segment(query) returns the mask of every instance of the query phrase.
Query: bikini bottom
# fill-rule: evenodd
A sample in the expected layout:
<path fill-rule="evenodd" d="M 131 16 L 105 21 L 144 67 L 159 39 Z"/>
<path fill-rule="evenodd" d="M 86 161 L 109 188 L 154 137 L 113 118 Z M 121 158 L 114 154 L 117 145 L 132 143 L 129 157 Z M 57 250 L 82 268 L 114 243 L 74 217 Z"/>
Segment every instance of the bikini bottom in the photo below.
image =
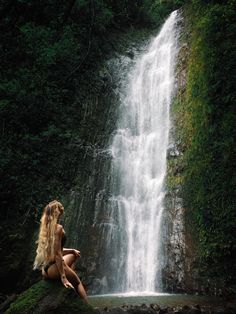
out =
<path fill-rule="evenodd" d="M 44 270 L 47 275 L 48 275 L 48 271 L 49 267 L 56 263 L 55 261 L 52 261 L 50 262 L 44 266 Z"/>

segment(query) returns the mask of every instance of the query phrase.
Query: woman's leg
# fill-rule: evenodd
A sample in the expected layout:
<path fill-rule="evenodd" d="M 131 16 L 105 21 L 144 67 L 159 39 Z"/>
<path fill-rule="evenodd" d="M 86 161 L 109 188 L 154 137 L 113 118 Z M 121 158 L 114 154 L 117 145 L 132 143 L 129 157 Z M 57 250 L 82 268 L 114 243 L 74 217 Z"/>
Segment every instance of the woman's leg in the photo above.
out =
<path fill-rule="evenodd" d="M 87 302 L 87 295 L 81 281 L 80 280 L 76 273 L 64 262 L 64 264 L 65 274 L 69 282 L 72 284 L 79 295 L 79 296 Z M 47 274 L 47 278 L 52 279 L 59 279 L 60 277 L 56 264 L 52 264 L 48 269 Z"/>
<path fill-rule="evenodd" d="M 66 267 L 65 268 L 65 273 L 67 278 L 72 284 L 81 298 L 85 300 L 87 303 L 87 295 L 82 283 L 80 279 L 74 271 L 68 266 Z"/>
<path fill-rule="evenodd" d="M 75 263 L 77 259 L 76 255 L 71 253 L 68 254 L 64 255 L 63 254 L 63 258 L 65 262 L 68 266 L 74 270 L 75 268 Z"/>

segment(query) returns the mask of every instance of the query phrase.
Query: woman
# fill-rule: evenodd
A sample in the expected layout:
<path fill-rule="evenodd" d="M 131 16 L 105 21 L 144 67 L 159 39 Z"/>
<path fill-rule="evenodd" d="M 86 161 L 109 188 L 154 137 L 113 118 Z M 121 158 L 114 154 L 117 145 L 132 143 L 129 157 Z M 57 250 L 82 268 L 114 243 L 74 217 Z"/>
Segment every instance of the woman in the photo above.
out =
<path fill-rule="evenodd" d="M 44 278 L 55 279 L 61 279 L 63 285 L 67 288 L 73 288 L 78 293 L 81 298 L 87 302 L 87 296 L 84 288 L 79 278 L 73 269 L 75 264 L 76 259 L 80 256 L 80 251 L 73 249 L 67 249 L 63 248 L 66 238 L 65 232 L 62 226 L 58 223 L 60 216 L 64 213 L 64 208 L 60 202 L 54 200 L 45 207 L 42 215 L 39 235 L 37 243 L 38 243 L 37 254 L 34 263 L 34 269 L 41 269 Z"/>

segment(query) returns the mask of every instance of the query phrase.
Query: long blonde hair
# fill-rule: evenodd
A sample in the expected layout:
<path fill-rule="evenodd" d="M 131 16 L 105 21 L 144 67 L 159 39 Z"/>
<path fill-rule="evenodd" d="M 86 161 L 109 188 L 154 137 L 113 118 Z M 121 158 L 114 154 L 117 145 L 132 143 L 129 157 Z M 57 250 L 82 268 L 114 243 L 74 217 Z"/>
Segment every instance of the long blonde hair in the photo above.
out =
<path fill-rule="evenodd" d="M 54 200 L 47 205 L 44 209 L 41 219 L 39 234 L 37 242 L 38 246 L 36 252 L 36 257 L 34 263 L 33 269 L 41 269 L 49 262 L 54 260 L 54 255 L 55 255 L 54 251 L 55 233 L 59 214 L 63 214 L 64 208 L 62 204 L 56 200 Z"/>

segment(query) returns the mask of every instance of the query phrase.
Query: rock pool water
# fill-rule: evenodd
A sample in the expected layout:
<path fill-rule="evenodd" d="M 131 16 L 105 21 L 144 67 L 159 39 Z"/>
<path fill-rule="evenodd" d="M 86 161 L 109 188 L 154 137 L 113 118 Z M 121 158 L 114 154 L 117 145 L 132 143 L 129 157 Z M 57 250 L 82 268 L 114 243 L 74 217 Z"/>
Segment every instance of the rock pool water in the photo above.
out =
<path fill-rule="evenodd" d="M 117 294 L 95 295 L 89 297 L 89 302 L 92 306 L 100 308 L 109 307 L 107 308 L 118 307 L 124 305 L 139 305 L 144 304 L 149 305 L 153 303 L 157 304 L 161 307 L 166 307 L 164 306 L 173 307 L 180 306 L 189 305 L 212 306 L 225 305 L 225 301 L 221 298 L 217 297 L 202 296 L 194 295 L 176 294 L 154 293 L 152 295 L 143 293 L 145 294 L 139 295 L 130 293 L 128 294 Z"/>

